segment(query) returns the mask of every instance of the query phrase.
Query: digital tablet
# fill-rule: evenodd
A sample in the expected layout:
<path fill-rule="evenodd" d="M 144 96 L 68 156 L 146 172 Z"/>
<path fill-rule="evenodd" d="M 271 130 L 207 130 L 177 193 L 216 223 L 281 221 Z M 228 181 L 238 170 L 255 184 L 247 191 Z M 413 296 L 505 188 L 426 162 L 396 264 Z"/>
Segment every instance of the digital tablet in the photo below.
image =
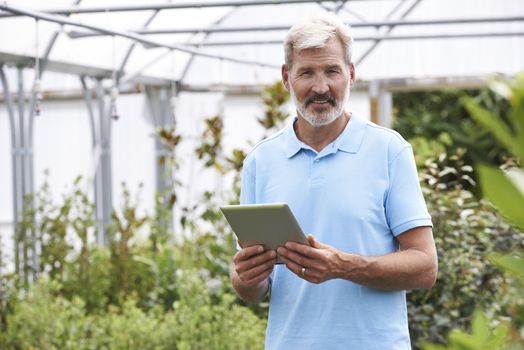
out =
<path fill-rule="evenodd" d="M 220 208 L 238 239 L 239 243 L 242 247 L 261 244 L 268 250 L 273 250 L 289 241 L 293 241 L 301 243 L 308 244 L 306 237 L 289 207 L 286 203 L 271 203 L 269 204 L 233 205 L 221 206 Z"/>

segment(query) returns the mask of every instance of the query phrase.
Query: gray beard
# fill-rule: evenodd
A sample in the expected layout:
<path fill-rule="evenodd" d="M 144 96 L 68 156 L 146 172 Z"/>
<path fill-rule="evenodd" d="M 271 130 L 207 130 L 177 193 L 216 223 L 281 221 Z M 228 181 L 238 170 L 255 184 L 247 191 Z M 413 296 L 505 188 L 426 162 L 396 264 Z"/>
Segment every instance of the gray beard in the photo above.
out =
<path fill-rule="evenodd" d="M 301 117 L 314 127 L 319 127 L 327 125 L 333 122 L 341 116 L 343 115 L 345 106 L 346 106 L 350 95 L 350 91 L 349 86 L 344 95 L 342 103 L 338 103 L 336 100 L 336 104 L 332 110 L 323 116 L 319 116 L 313 112 L 314 113 L 309 113 L 306 108 L 305 104 L 300 104 L 295 94 L 291 84 L 289 84 L 291 97 L 297 109 L 299 116 Z"/>

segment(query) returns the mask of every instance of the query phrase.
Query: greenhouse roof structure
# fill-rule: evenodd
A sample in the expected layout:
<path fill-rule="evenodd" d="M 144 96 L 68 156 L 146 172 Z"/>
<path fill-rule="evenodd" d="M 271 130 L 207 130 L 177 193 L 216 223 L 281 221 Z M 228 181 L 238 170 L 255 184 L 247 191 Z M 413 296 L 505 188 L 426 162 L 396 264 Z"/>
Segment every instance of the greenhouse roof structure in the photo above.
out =
<path fill-rule="evenodd" d="M 493 72 L 511 75 L 523 68 L 522 48 L 524 43 L 524 3 L 518 0 L 495 1 L 491 0 L 415 0 L 281 1 L 268 0 L 192 1 L 168 1 L 149 4 L 143 1 L 118 0 L 106 1 L 84 0 L 47 2 L 20 0 L 0 3 L 0 63 L 34 67 L 34 56 L 40 57 L 41 67 L 53 72 L 104 76 L 110 78 L 112 70 L 116 70 L 121 84 L 151 82 L 168 84 L 168 80 L 175 80 L 190 89 L 232 85 L 253 86 L 278 80 L 283 57 L 282 41 L 287 29 L 299 18 L 321 12 L 335 12 L 352 27 L 356 43 L 354 55 L 358 76 L 363 81 L 378 79 L 421 79 L 478 77 Z M 60 90 L 79 88 L 78 80 L 68 79 L 55 87 L 51 80 L 42 79 L 43 89 Z"/>
<path fill-rule="evenodd" d="M 141 173 L 145 167 L 129 169 L 124 161 L 113 167 L 112 160 L 130 156 L 138 164 L 142 150 L 152 148 L 156 158 L 165 151 L 159 142 L 145 146 L 133 140 L 121 151 L 119 143 L 111 146 L 113 134 L 120 132 L 119 140 L 124 140 L 129 131 L 123 133 L 123 124 L 147 118 L 147 123 L 132 127 L 145 133 L 155 128 L 172 124 L 176 113 L 179 130 L 194 139 L 199 138 L 190 116 L 218 113 L 224 109 L 224 96 L 256 98 L 262 86 L 279 81 L 284 58 L 282 41 L 290 26 L 305 16 L 326 12 L 335 13 L 352 28 L 354 43 L 353 60 L 356 66 L 357 83 L 349 104 L 361 103 L 373 121 L 386 124 L 391 111 L 391 91 L 398 89 L 440 88 L 454 86 L 467 87 L 483 85 L 487 76 L 494 74 L 513 76 L 524 69 L 524 0 L 342 0 L 332 1 L 294 0 L 179 0 L 150 2 L 141 0 L 58 0 L 45 2 L 33 0 L 0 0 L 0 11 L 0 198 L 14 198 L 0 202 L 0 219 L 0 231 L 13 231 L 23 211 L 23 198 L 42 182 L 38 175 L 50 162 L 41 160 L 45 152 L 50 159 L 55 153 L 68 151 L 68 166 L 92 179 L 100 231 L 110 222 L 114 179 Z M 244 115 L 253 112 L 252 103 L 238 99 L 228 102 L 229 111 Z M 235 117 L 237 130 L 231 134 L 242 134 L 253 129 L 244 123 L 246 118 Z M 116 117 L 117 97 L 119 111 L 124 110 L 127 118 L 121 118 L 120 128 L 112 127 L 111 116 Z M 157 168 L 152 192 L 168 186 L 161 178 L 162 170 Z M 59 142 L 57 137 L 40 137 L 51 134 L 62 129 L 61 137 L 69 139 L 52 151 L 50 144 Z M 51 118 L 35 118 L 41 104 Z M 137 96 L 147 101 L 148 112 L 144 113 Z M 196 170 L 191 170 L 186 177 L 191 180 Z M 138 114 L 145 118 L 131 118 Z"/>

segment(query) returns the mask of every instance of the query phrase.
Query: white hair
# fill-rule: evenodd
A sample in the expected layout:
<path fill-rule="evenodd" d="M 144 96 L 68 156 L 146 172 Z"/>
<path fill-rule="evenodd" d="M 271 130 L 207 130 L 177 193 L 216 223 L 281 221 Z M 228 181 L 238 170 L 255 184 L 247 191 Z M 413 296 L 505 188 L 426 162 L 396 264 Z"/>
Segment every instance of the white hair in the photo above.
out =
<path fill-rule="evenodd" d="M 348 64 L 351 63 L 353 40 L 351 33 L 350 27 L 344 24 L 336 15 L 330 14 L 324 14 L 305 18 L 293 25 L 288 32 L 284 40 L 285 62 L 286 66 L 291 70 L 293 51 L 294 49 L 301 50 L 308 48 L 320 48 L 325 47 L 327 43 L 331 38 L 336 37 L 341 41 L 345 52 L 345 59 Z"/>

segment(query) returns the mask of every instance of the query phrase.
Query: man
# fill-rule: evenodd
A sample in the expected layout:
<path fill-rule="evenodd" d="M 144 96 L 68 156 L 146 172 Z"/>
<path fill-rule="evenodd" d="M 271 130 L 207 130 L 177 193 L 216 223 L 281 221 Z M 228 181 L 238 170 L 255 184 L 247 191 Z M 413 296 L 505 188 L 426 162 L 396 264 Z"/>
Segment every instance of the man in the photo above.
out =
<path fill-rule="evenodd" d="M 351 62 L 352 40 L 350 30 L 335 15 L 307 19 L 293 26 L 285 38 L 285 63 L 282 67 L 282 79 L 296 106 L 297 118 L 289 126 L 255 146 L 244 161 L 241 203 L 287 202 L 304 231 L 313 233 L 308 238 L 309 246 L 291 242 L 275 251 L 264 251 L 262 246 L 242 247 L 234 257 L 231 278 L 233 286 L 239 296 L 247 302 L 259 302 L 270 292 L 270 305 L 266 339 L 266 349 L 375 349 L 386 350 L 411 348 L 408 330 L 405 290 L 431 287 L 435 282 L 437 271 L 437 256 L 432 234 L 432 224 L 420 189 L 411 147 L 397 132 L 375 125 L 344 110 L 355 78 L 355 67 Z M 275 265 L 278 255 L 284 263 Z"/>

